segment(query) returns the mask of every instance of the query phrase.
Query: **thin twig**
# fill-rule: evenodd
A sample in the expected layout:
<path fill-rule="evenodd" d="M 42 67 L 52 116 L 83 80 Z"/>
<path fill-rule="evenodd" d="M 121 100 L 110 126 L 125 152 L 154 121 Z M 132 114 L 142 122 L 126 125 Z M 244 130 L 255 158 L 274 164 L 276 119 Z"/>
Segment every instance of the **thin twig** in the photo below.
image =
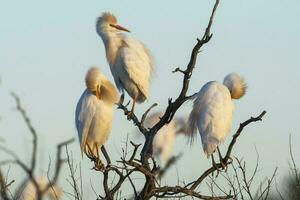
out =
<path fill-rule="evenodd" d="M 15 99 L 16 103 L 16 108 L 21 114 L 29 130 L 33 137 L 33 142 L 32 140 L 33 146 L 32 151 L 31 162 L 31 166 L 30 168 L 33 173 L 34 170 L 36 165 L 37 149 L 37 135 L 36 131 L 31 122 L 31 121 L 27 115 L 25 109 L 22 107 L 19 96 L 17 95 L 13 92 L 11 92 L 11 96 Z"/>
<path fill-rule="evenodd" d="M 235 134 L 234 134 L 230 144 L 229 144 L 226 155 L 223 159 L 222 162 L 223 164 L 228 165 L 230 160 L 231 160 L 231 152 L 235 144 L 237 139 L 240 135 L 245 127 L 251 123 L 259 121 L 261 121 L 263 116 L 266 114 L 266 111 L 263 111 L 260 115 L 256 117 L 252 117 L 244 122 L 240 124 L 240 125 L 238 129 Z M 217 167 L 213 166 L 205 171 L 196 181 L 189 184 L 187 185 L 193 185 L 189 188 L 191 189 L 194 189 L 209 175 L 218 169 L 220 169 L 224 166 L 220 163 L 217 163 L 216 166 Z"/>

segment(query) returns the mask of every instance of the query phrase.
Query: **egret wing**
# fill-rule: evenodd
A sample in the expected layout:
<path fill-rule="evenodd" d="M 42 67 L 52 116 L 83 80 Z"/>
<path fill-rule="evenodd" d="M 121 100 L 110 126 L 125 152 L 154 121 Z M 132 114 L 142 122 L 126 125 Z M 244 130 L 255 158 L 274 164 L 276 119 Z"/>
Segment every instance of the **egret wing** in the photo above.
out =
<path fill-rule="evenodd" d="M 210 82 L 202 88 L 196 101 L 197 106 L 198 110 L 198 128 L 201 136 L 203 147 L 205 152 L 209 155 L 214 152 L 217 146 L 224 141 L 229 132 L 231 127 L 233 111 L 234 107 L 231 98 L 229 90 L 223 85 L 217 82 Z"/>
<path fill-rule="evenodd" d="M 198 126 L 200 134 L 205 130 L 209 123 L 210 118 L 207 116 L 205 110 L 207 109 L 209 102 L 210 99 L 212 99 L 214 92 L 215 89 L 211 86 L 215 83 L 211 81 L 211 82 L 206 83 L 197 94 L 194 101 L 193 106 L 193 108 L 189 116 L 187 128 L 187 135 L 191 136 L 191 142 L 193 142 L 193 140 L 196 134 L 196 130 Z"/>
<path fill-rule="evenodd" d="M 123 37 L 123 45 L 118 52 L 119 56 L 118 62 L 118 66 L 123 66 L 123 69 L 119 69 L 124 71 L 118 75 L 121 81 L 122 82 L 126 82 L 128 77 L 134 82 L 146 98 L 148 97 L 149 83 L 152 75 L 153 69 L 153 65 L 151 56 L 148 49 L 140 42 L 131 38 L 127 37 Z"/>
<path fill-rule="evenodd" d="M 77 105 L 76 110 L 76 115 L 75 120 L 76 126 L 78 133 L 79 139 L 81 143 L 81 150 L 84 150 L 87 138 L 91 124 L 95 114 L 97 108 L 95 102 L 97 100 L 95 96 L 91 94 L 88 90 L 85 90 L 85 91 L 82 95 Z"/>

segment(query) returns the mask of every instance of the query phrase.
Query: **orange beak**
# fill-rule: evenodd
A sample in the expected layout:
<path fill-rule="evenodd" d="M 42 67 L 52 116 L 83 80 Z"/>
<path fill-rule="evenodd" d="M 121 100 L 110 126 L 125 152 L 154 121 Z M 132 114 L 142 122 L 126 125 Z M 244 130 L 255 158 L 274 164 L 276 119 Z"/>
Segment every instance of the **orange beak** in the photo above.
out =
<path fill-rule="evenodd" d="M 100 98 L 100 86 L 99 89 L 96 90 L 96 96 L 99 100 Z"/>
<path fill-rule="evenodd" d="M 130 32 L 131 31 L 119 25 L 115 24 L 110 24 L 110 26 L 122 31 Z"/>

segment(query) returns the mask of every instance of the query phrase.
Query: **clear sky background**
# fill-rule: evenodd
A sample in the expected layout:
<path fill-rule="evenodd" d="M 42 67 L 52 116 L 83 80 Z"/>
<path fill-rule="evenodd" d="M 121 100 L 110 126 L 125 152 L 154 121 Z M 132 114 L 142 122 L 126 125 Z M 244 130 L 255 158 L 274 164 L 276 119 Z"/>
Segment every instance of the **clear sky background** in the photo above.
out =
<path fill-rule="evenodd" d="M 198 37 L 203 35 L 214 1 L 205 0 L 175 1 L 168 0 L 162 1 L 155 0 L 151 1 L 128 0 L 120 1 L 103 1 L 99 0 L 83 1 L 58 0 L 46 1 L 31 0 L 23 1 L 10 0 L 1 3 L 0 14 L 0 75 L 1 79 L 0 92 L 0 137 L 5 139 L 5 145 L 15 150 L 19 156 L 28 159 L 31 138 L 21 117 L 14 109 L 14 101 L 9 93 L 13 91 L 18 94 L 40 136 L 40 174 L 46 171 L 49 155 L 53 157 L 57 143 L 72 137 L 77 137 L 74 122 L 74 112 L 77 101 L 85 88 L 84 77 L 87 70 L 91 65 L 99 66 L 108 78 L 112 78 L 106 59 L 102 41 L 95 31 L 95 20 L 103 11 L 110 11 L 118 17 L 119 23 L 132 31 L 130 35 L 144 42 L 152 52 L 155 59 L 156 67 L 151 89 L 151 97 L 145 104 L 137 106 L 137 113 L 141 114 L 150 105 L 156 101 L 159 105 L 156 110 L 165 109 L 168 97 L 176 97 L 182 82 L 182 74 L 171 74 L 172 70 L 177 67 L 185 67 L 188 62 L 190 53 Z M 279 177 L 287 173 L 289 158 L 288 138 L 291 133 L 295 159 L 300 166 L 300 136 L 299 119 L 300 95 L 299 90 L 300 78 L 299 63 L 300 41 L 300 25 L 299 21 L 300 5 L 299 0 L 251 0 L 221 0 L 212 29 L 214 35 L 210 43 L 203 48 L 196 65 L 189 92 L 191 94 L 199 90 L 207 81 L 214 80 L 222 81 L 225 75 L 231 72 L 236 72 L 244 76 L 249 86 L 246 96 L 237 101 L 232 133 L 237 129 L 240 122 L 257 115 L 264 109 L 268 112 L 263 121 L 251 125 L 245 129 L 234 150 L 234 155 L 245 158 L 250 166 L 254 167 L 256 159 L 255 146 L 260 156 L 260 176 L 271 175 L 277 165 L 279 169 Z M 182 139 L 176 143 L 174 155 L 184 151 L 184 156 L 167 176 L 167 183 L 176 181 L 174 174 L 177 170 L 181 179 L 191 180 L 211 164 L 203 153 L 199 137 L 193 147 L 185 146 L 186 141 Z M 118 159 L 126 136 L 135 139 L 135 130 L 130 122 L 128 122 L 121 111 L 116 111 L 113 130 L 107 145 L 113 159 Z M 96 185 L 98 175 L 90 171 L 91 164 L 85 158 L 82 161 L 77 141 L 69 148 L 74 152 L 75 162 L 82 162 L 83 175 L 85 187 L 89 189 L 90 177 Z M 180 111 L 180 115 L 187 115 L 191 108 L 191 103 L 187 103 Z M 21 173 L 14 167 L 10 171 L 10 179 Z M 65 176 L 60 179 L 61 185 L 66 185 Z M 4 160 L 6 155 L 0 154 Z M 226 144 L 221 148 L 225 150 Z"/>

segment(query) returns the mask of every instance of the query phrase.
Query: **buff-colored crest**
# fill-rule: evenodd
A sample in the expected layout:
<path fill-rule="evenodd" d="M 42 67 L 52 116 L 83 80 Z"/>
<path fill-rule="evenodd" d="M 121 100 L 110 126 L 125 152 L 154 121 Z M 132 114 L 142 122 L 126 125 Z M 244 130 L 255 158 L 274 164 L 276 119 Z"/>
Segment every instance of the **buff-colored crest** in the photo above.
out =
<path fill-rule="evenodd" d="M 117 19 L 112 13 L 108 12 L 104 12 L 98 20 L 102 20 L 100 21 L 105 22 L 111 24 L 117 24 Z"/>

